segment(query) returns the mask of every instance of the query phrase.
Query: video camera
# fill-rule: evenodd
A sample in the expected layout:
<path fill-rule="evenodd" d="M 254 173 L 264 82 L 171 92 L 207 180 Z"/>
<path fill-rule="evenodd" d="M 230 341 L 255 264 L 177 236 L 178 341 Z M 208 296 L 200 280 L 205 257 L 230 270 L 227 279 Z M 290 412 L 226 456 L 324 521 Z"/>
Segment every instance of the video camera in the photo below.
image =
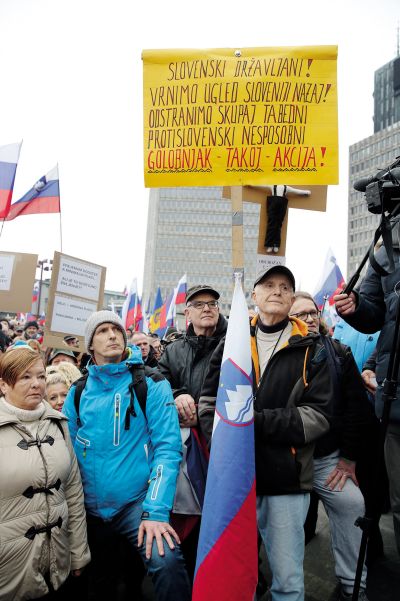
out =
<path fill-rule="evenodd" d="M 375 176 L 364 177 L 356 181 L 353 186 L 355 190 L 365 193 L 368 211 L 374 214 L 381 214 L 386 211 L 391 212 L 400 201 L 400 157 L 396 157 L 396 160 L 387 168 L 377 172 Z"/>

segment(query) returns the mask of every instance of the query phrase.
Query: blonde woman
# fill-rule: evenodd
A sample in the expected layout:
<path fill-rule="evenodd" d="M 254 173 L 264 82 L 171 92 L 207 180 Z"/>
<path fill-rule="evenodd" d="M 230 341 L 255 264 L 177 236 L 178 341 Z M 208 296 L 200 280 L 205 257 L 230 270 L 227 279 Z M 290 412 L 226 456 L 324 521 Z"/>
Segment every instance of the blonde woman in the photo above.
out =
<path fill-rule="evenodd" d="M 56 410 L 61 411 L 70 387 L 75 381 L 81 377 L 81 373 L 75 365 L 65 362 L 63 362 L 55 366 L 49 366 L 46 370 L 46 399 L 51 406 Z"/>
<path fill-rule="evenodd" d="M 45 385 L 45 368 L 40 355 L 29 347 L 19 347 L 0 356 L 0 493 L 0 601 L 18 601 L 40 598 L 59 589 L 70 573 L 77 577 L 90 559 L 87 541 L 85 513 L 81 480 L 75 455 L 72 448 L 65 417 L 44 401 Z"/>

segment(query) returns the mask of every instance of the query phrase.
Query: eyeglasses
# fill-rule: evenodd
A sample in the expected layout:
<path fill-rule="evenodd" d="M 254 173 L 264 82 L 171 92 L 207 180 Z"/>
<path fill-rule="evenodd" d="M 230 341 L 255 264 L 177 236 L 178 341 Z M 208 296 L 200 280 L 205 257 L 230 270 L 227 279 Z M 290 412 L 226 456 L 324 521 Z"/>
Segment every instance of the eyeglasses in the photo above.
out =
<path fill-rule="evenodd" d="M 308 316 L 313 320 L 315 320 L 319 318 L 321 314 L 321 312 L 316 310 L 314 310 L 307 312 L 303 312 L 292 314 L 291 315 L 292 317 L 296 317 L 301 320 L 305 322 L 308 317 Z"/>
<path fill-rule="evenodd" d="M 218 301 L 216 300 L 213 300 L 209 301 L 194 301 L 190 304 L 187 305 L 187 307 L 193 307 L 197 310 L 203 310 L 206 305 L 210 309 L 216 309 L 219 305 Z"/>

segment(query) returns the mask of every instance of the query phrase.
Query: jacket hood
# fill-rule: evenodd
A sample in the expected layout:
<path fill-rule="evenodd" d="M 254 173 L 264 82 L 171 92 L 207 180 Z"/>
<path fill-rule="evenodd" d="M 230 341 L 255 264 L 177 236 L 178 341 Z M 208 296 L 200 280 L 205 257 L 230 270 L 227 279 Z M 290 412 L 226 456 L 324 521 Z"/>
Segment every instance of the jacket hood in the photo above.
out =
<path fill-rule="evenodd" d="M 128 346 L 125 351 L 122 361 L 115 363 L 111 363 L 102 365 L 98 365 L 92 362 L 87 367 L 90 376 L 99 377 L 116 376 L 126 371 L 130 364 L 143 364 L 141 352 L 139 348 L 135 346 Z"/>

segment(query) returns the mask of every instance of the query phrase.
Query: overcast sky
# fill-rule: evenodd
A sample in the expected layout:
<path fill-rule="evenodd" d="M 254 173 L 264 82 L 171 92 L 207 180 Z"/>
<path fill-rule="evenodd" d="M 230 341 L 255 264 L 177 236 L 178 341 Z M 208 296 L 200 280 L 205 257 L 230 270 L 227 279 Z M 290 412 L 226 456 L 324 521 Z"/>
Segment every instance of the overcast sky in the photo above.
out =
<path fill-rule="evenodd" d="M 290 219 L 287 264 L 294 268 L 303 288 L 313 289 L 329 245 L 333 248 L 343 272 L 346 268 L 348 146 L 373 133 L 373 78 L 375 70 L 396 56 L 397 48 L 397 30 L 400 11 L 398 0 L 364 0 L 308 1 L 288 0 L 284 2 L 221 0 L 204 0 L 200 3 L 177 0 L 145 2 L 138 0 L 0 0 L 0 56 L 1 62 L 0 145 L 24 139 L 14 189 L 14 200 L 22 196 L 35 182 L 58 162 L 60 175 L 64 253 L 107 266 L 106 287 L 120 291 L 135 275 L 142 282 L 149 191 L 144 187 L 142 147 L 142 49 L 158 48 L 226 48 L 337 44 L 339 48 L 338 71 L 340 184 L 329 188 L 327 214 L 293 211 Z M 51 258 L 54 250 L 60 250 L 59 215 L 21 217 L 5 224 L 0 243 L 0 250 L 38 253 L 41 258 Z"/>

